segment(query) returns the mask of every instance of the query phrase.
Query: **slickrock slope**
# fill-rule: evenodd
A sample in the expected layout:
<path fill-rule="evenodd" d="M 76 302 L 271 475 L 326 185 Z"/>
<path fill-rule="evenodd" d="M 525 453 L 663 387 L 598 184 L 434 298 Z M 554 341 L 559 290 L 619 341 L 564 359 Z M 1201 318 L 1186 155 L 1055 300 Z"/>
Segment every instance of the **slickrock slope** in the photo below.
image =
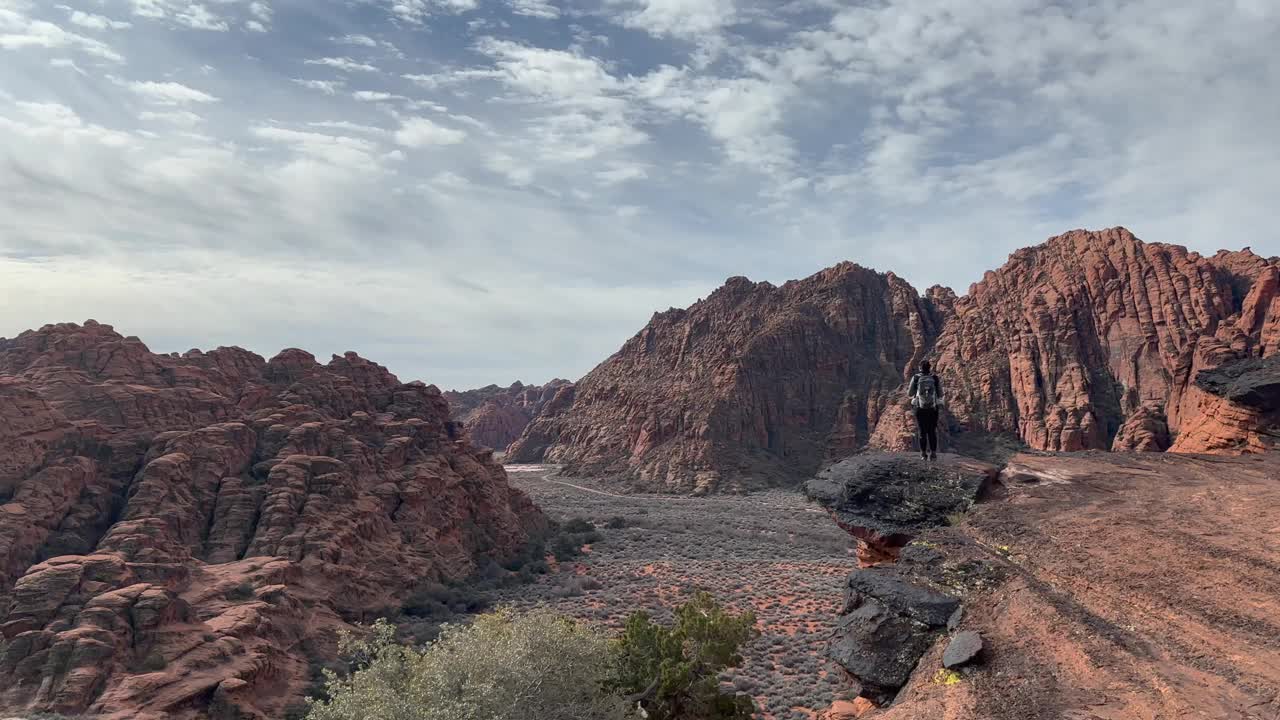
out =
<path fill-rule="evenodd" d="M 471 440 L 479 445 L 503 451 L 522 434 L 526 426 L 547 408 L 571 402 L 573 384 L 567 380 L 555 379 L 542 386 L 527 386 L 518 381 L 505 389 L 494 385 L 462 392 L 450 391 L 443 393 L 452 410 L 454 419 L 461 421 Z"/>
<path fill-rule="evenodd" d="M 819 465 L 871 447 L 904 451 L 914 443 L 914 422 L 904 398 L 906 381 L 919 358 L 931 357 L 943 378 L 949 403 L 943 422 L 947 447 L 995 449 L 1020 445 L 1042 450 L 1255 451 L 1272 441 L 1250 435 L 1259 411 L 1220 398 L 1196 385 L 1198 374 L 1225 364 L 1280 353 L 1280 258 L 1263 259 L 1246 249 L 1206 257 L 1177 246 L 1142 242 L 1122 227 L 1098 232 L 1074 231 L 1018 252 L 960 298 L 945 288 L 932 288 L 922 297 L 902 280 L 846 264 L 779 288 L 737 278 L 691 308 L 663 313 L 578 384 L 573 404 L 532 422 L 510 451 L 515 461 L 563 463 L 567 473 L 617 475 L 642 488 L 676 491 L 724 489 L 760 481 L 800 480 Z"/>
<path fill-rule="evenodd" d="M 938 340 L 934 355 L 948 393 L 949 431 L 1014 435 L 1034 449 L 1061 451 L 1099 449 L 1164 450 L 1186 425 L 1199 423 L 1207 401 L 1194 383 L 1197 373 L 1235 359 L 1268 355 L 1280 350 L 1280 263 L 1263 259 L 1246 250 L 1204 257 L 1178 246 L 1141 242 L 1124 228 L 1096 232 L 1075 231 L 1013 254 L 1003 268 L 989 273 L 955 304 L 955 313 Z M 904 449 L 910 420 L 901 412 L 877 432 L 877 446 Z"/>
<path fill-rule="evenodd" d="M 673 309 L 657 315 L 619 351 L 576 384 L 571 407 L 558 408 L 537 418 L 508 452 L 509 461 L 564 463 L 568 472 L 623 477 L 634 486 L 674 492 L 736 490 L 745 484 L 796 480 L 814 471 L 825 457 L 843 455 L 865 444 L 904 377 L 905 369 L 921 359 L 941 329 L 949 299 L 941 290 L 924 299 L 903 280 L 846 263 L 780 287 L 736 277 L 688 310 Z"/>
<path fill-rule="evenodd" d="M 318 664 L 335 656 L 335 630 L 395 606 L 423 579 L 462 580 L 481 564 L 518 554 L 546 522 L 524 494 L 510 488 L 490 452 L 447 437 L 448 405 L 436 387 L 399 381 L 385 369 L 350 352 L 322 366 L 304 350 L 285 350 L 269 362 L 237 347 L 170 355 L 151 354 L 140 340 L 91 321 L 49 326 L 0 342 L 0 675 L 0 709 L 125 718 L 279 718 L 300 699 Z"/>
<path fill-rule="evenodd" d="M 1243 457 L 1093 452 L 1060 456 L 1017 455 L 1002 472 L 996 494 L 950 526 L 921 531 L 902 551 L 899 561 L 855 572 L 849 582 L 850 605 L 836 630 L 830 653 L 861 677 L 864 696 L 883 706 L 863 717 L 885 720 L 932 718 L 972 720 L 1180 718 L 1184 717 L 1265 720 L 1280 714 L 1280 550 L 1280 455 L 1273 453 Z M 943 672 L 944 652 L 953 638 L 978 632 L 983 650 L 956 672 Z M 946 598 L 962 600 L 963 611 L 946 619 L 925 614 Z M 909 653 L 913 667 L 904 675 L 903 660 Z M 901 577 L 919 585 L 894 584 Z"/>

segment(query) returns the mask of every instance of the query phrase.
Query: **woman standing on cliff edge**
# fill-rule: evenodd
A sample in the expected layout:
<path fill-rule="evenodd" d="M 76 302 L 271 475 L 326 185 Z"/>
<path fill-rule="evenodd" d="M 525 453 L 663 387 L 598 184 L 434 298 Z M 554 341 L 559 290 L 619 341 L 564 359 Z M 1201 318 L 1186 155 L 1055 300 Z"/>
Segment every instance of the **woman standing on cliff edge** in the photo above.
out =
<path fill-rule="evenodd" d="M 923 460 L 936 460 L 938 443 L 937 428 L 940 409 L 943 405 L 941 380 L 932 371 L 931 363 L 927 360 L 920 362 L 919 372 L 912 378 L 908 393 L 913 407 L 919 430 L 921 454 Z"/>

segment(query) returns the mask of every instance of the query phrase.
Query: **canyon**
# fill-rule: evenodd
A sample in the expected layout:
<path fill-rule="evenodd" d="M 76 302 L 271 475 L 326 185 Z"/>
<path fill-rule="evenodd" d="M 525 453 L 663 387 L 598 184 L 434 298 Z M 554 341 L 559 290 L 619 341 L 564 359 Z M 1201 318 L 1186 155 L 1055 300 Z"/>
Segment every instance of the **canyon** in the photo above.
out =
<path fill-rule="evenodd" d="M 1017 252 L 960 296 L 941 286 L 919 293 L 901 278 L 845 263 L 778 287 L 737 277 L 688 309 L 659 313 L 618 351 L 576 383 L 572 402 L 536 416 L 508 452 L 514 462 L 556 462 L 570 475 L 611 477 L 621 487 L 695 494 L 799 483 L 824 465 L 868 449 L 903 450 L 912 446 L 915 430 L 904 388 L 921 359 L 932 360 L 945 388 L 944 445 L 995 460 L 1023 448 L 1048 451 L 1113 450 L 1237 453 L 1266 451 L 1277 446 L 1276 410 L 1268 404 L 1250 406 L 1207 390 L 1197 379 L 1206 371 L 1275 355 L 1280 348 L 1280 258 L 1263 258 L 1246 249 L 1203 256 L 1179 246 L 1144 242 L 1122 227 L 1100 231 L 1073 231 Z"/>
<path fill-rule="evenodd" d="M 475 444 L 504 453 L 513 442 L 518 439 L 531 421 L 545 412 L 549 413 L 572 403 L 574 384 L 564 379 L 555 379 L 542 386 L 528 386 L 518 381 L 505 388 L 494 385 L 466 391 L 448 391 L 443 394 L 450 406 L 453 418 L 462 424 L 465 431 Z"/>

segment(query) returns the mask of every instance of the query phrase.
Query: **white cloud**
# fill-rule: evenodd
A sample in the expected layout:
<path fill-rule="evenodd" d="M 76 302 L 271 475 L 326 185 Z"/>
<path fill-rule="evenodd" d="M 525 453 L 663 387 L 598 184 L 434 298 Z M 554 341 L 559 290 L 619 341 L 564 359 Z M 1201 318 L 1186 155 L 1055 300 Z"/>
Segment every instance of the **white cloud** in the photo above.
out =
<path fill-rule="evenodd" d="M 125 29 L 133 26 L 131 22 L 114 20 L 105 16 L 89 13 L 78 10 L 73 10 L 70 15 L 70 22 L 87 28 L 100 30 L 113 29 Z"/>
<path fill-rule="evenodd" d="M 388 131 L 382 128 L 345 121 L 312 121 L 307 123 L 308 126 L 326 129 L 347 131 L 348 132 L 357 132 L 382 135 L 388 134 Z"/>
<path fill-rule="evenodd" d="M 610 5 L 618 8 L 618 18 L 623 25 L 643 30 L 657 36 L 695 37 L 717 31 L 733 23 L 737 14 L 737 8 L 734 0 L 610 0 Z"/>
<path fill-rule="evenodd" d="M 428 118 L 414 117 L 402 120 L 400 129 L 395 132 L 394 138 L 397 143 L 403 146 L 413 148 L 420 148 L 438 145 L 453 145 L 463 142 L 467 136 L 464 131 L 439 125 Z"/>
<path fill-rule="evenodd" d="M 558 7 L 548 0 L 507 0 L 512 12 L 518 15 L 547 19 L 554 19 L 559 17 L 561 13 Z"/>
<path fill-rule="evenodd" d="M 175 24 L 193 29 L 212 31 L 228 31 L 230 26 L 226 19 L 213 13 L 203 4 L 186 0 L 130 0 L 134 15 L 148 19 L 167 20 Z"/>
<path fill-rule="evenodd" d="M 53 58 L 49 60 L 51 67 L 71 69 L 81 75 L 86 75 L 89 74 L 76 64 L 75 61 L 69 58 Z"/>
<path fill-rule="evenodd" d="M 149 102 L 159 105 L 180 105 L 194 103 L 203 104 L 217 102 L 218 98 L 204 92 L 176 82 L 134 81 L 123 81 L 123 85 Z"/>
<path fill-rule="evenodd" d="M 165 123 L 183 127 L 193 127 L 204 122 L 204 118 L 196 113 L 185 110 L 175 110 L 171 111 L 144 111 L 139 113 L 139 119 L 144 121 Z"/>
<path fill-rule="evenodd" d="M 320 91 L 327 95 L 335 95 L 338 90 L 345 86 L 345 81 L 339 80 L 319 80 L 299 79 L 295 78 L 290 80 L 303 87 Z"/>
<path fill-rule="evenodd" d="M 458 14 L 476 10 L 479 5 L 478 0 L 379 0 L 393 16 L 400 20 L 414 24 L 421 24 L 430 16 L 437 13 Z"/>
<path fill-rule="evenodd" d="M 378 91 L 357 91 L 352 94 L 354 99 L 364 102 L 384 102 L 390 100 L 403 100 L 407 99 L 405 96 L 401 95 Z"/>
<path fill-rule="evenodd" d="M 264 33 L 269 31 L 268 27 L 262 23 L 256 20 L 250 20 L 245 23 L 245 28 L 248 30 L 253 32 Z"/>
<path fill-rule="evenodd" d="M 370 36 L 359 34 L 349 34 L 340 38 L 334 38 L 335 41 L 341 44 L 362 46 L 369 47 L 377 47 L 379 43 Z"/>
<path fill-rule="evenodd" d="M 73 49 L 98 58 L 116 62 L 123 62 L 124 58 L 107 44 L 94 39 L 70 32 L 57 25 L 46 21 L 35 20 L 15 10 L 0 7 L 0 49 L 11 50 L 20 50 L 26 48 L 64 49 Z"/>
<path fill-rule="evenodd" d="M 325 57 L 327 58 L 311 59 L 305 60 L 305 64 L 326 66 L 347 72 L 352 72 L 357 71 L 374 73 L 379 72 L 378 68 L 369 64 L 359 62 L 347 57 Z"/>

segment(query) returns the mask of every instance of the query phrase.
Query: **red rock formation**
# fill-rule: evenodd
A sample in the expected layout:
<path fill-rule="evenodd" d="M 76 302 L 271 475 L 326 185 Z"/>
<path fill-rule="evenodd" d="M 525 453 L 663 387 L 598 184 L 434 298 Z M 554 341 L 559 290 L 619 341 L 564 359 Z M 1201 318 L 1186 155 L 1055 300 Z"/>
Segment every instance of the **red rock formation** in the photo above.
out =
<path fill-rule="evenodd" d="M 843 455 L 865 444 L 909 367 L 922 357 L 942 327 L 941 301 L 923 298 L 903 280 L 846 263 L 780 287 L 736 277 L 691 308 L 656 314 L 645 328 L 575 386 L 570 408 L 559 406 L 532 422 L 507 455 L 516 462 L 562 462 L 570 472 L 624 476 L 636 486 L 672 491 L 701 491 L 742 488 L 761 481 L 791 481 L 812 473 L 824 458 Z"/>
<path fill-rule="evenodd" d="M 1275 279 L 1280 266 L 1244 250 L 1205 258 L 1182 247 L 1142 242 L 1122 227 L 1100 232 L 1075 231 L 1013 254 L 1003 268 L 989 273 L 955 304 L 955 314 L 940 337 L 934 354 L 948 394 L 949 432 L 1014 434 L 1032 448 L 1047 450 L 1109 449 L 1118 438 L 1116 449 L 1162 449 L 1169 446 L 1157 418 L 1164 414 L 1168 433 L 1176 435 L 1184 425 L 1198 417 L 1205 401 L 1192 383 L 1199 372 L 1236 358 L 1273 352 L 1272 330 L 1280 318 Z M 877 445 L 902 449 L 909 421 L 904 412 L 877 431 Z"/>
<path fill-rule="evenodd" d="M 1017 252 L 960 298 L 946 288 L 932 288 L 922 298 L 904 281 L 845 264 L 779 288 L 737 278 L 694 307 L 657 314 L 646 328 L 578 384 L 570 407 L 544 413 L 510 449 L 511 460 L 562 462 L 569 473 L 622 475 L 642 487 L 681 491 L 739 486 L 752 478 L 797 479 L 810 475 L 820 461 L 837 459 L 870 446 L 899 450 L 913 445 L 915 430 L 903 383 L 919 358 L 932 357 L 942 376 L 949 404 L 943 428 L 947 443 L 974 448 L 1010 439 L 1041 450 L 1211 448 L 1237 441 L 1254 416 L 1206 395 L 1193 382 L 1199 373 L 1241 358 L 1267 356 L 1280 350 L 1280 260 L 1262 258 L 1245 249 L 1206 257 L 1176 246 L 1142 242 L 1122 227 L 1099 232 L 1075 231 Z M 1181 430 L 1192 427 L 1228 438 L 1173 444 Z M 1204 428 L 1208 415 L 1220 418 Z"/>
<path fill-rule="evenodd" d="M 571 393 L 572 383 L 566 380 L 556 379 L 542 386 L 526 386 L 518 381 L 506 389 L 491 385 L 475 390 L 446 392 L 445 397 L 449 402 L 455 419 L 462 421 L 469 436 L 474 443 L 505 452 L 509 445 L 521 436 L 526 426 L 556 399 L 559 393 L 567 388 Z"/>
<path fill-rule="evenodd" d="M 269 362 L 236 347 L 177 355 L 151 354 L 141 342 L 92 321 L 51 326 L 0 342 L 0 636 L 0 709 L 46 711 L 117 718 L 281 718 L 312 680 L 309 661 L 334 656 L 334 630 L 400 603 L 422 579 L 461 580 L 488 558 L 502 559 L 519 551 L 546 522 L 523 494 L 510 488 L 490 452 L 447 437 L 448 405 L 436 387 L 400 382 L 384 368 L 349 353 L 323 366 L 302 350 L 286 350 Z"/>
<path fill-rule="evenodd" d="M 1173 448 L 1177 452 L 1230 454 L 1235 455 L 1270 451 L 1280 447 L 1280 353 L 1263 359 L 1253 358 L 1231 362 L 1213 370 L 1200 373 L 1196 379 L 1201 405 L 1196 413 L 1186 423 Z"/>

